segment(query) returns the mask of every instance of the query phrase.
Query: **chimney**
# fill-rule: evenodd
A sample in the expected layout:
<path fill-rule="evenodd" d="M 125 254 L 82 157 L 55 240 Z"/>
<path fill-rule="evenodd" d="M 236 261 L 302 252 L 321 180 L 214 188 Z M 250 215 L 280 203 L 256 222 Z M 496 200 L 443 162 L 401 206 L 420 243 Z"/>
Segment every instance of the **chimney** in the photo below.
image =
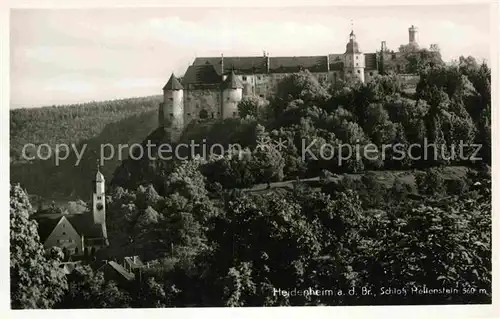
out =
<path fill-rule="evenodd" d="M 327 65 L 327 72 L 331 71 L 330 70 L 330 65 L 329 54 L 326 55 Z"/>

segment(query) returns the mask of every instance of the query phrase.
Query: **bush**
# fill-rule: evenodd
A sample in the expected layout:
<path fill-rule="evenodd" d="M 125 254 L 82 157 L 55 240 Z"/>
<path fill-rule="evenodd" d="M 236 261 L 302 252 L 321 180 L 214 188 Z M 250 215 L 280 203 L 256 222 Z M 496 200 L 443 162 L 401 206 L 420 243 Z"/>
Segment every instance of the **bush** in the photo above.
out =
<path fill-rule="evenodd" d="M 446 180 L 445 182 L 446 190 L 447 194 L 452 195 L 461 195 L 468 191 L 470 187 L 470 186 L 467 182 L 467 181 L 461 178 L 455 178 L 457 179 Z"/>
<path fill-rule="evenodd" d="M 441 169 L 432 168 L 423 173 L 416 175 L 416 181 L 418 190 L 420 194 L 425 195 L 445 195 L 446 193 L 445 183 L 440 170 Z"/>

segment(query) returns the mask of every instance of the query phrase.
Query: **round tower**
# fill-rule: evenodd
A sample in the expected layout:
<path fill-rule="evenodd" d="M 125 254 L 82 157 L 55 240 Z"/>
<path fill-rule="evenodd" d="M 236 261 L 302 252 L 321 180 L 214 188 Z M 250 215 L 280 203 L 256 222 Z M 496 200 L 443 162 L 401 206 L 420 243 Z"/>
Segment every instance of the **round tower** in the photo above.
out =
<path fill-rule="evenodd" d="M 183 87 L 173 73 L 163 89 L 163 103 L 160 104 L 159 115 L 159 127 L 166 127 L 170 122 L 170 128 L 172 140 L 176 141 L 179 138 L 184 126 L 184 106 Z"/>
<path fill-rule="evenodd" d="M 238 116 L 238 104 L 242 99 L 243 91 L 243 84 L 235 74 L 233 70 L 227 77 L 223 83 L 221 87 L 222 93 L 222 119 L 230 118 Z"/>
<path fill-rule="evenodd" d="M 413 25 L 408 29 L 409 31 L 409 44 L 416 45 L 417 45 L 417 42 L 418 28 Z"/>
<path fill-rule="evenodd" d="M 347 77 L 357 77 L 363 84 L 365 80 L 364 77 L 365 61 L 364 54 L 360 51 L 358 43 L 356 41 L 356 36 L 352 30 L 349 37 L 349 41 L 346 46 L 346 51 L 344 55 L 344 75 Z"/>

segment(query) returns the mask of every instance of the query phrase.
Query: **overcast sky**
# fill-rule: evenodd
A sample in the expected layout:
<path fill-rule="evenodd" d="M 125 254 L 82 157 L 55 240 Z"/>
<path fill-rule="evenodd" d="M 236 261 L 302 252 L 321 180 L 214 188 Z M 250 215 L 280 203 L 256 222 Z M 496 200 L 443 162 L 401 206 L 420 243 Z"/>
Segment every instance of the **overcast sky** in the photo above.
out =
<path fill-rule="evenodd" d="M 456 6 L 347 7 L 243 8 L 204 9 L 200 8 L 75 9 L 43 10 L 13 10 L 11 16 L 11 108 L 24 107 L 35 107 L 159 94 L 172 71 L 180 76 L 196 56 L 261 55 L 264 49 L 272 56 L 283 55 L 319 55 L 344 52 L 352 20 L 359 45 L 363 52 L 375 52 L 384 39 L 389 48 L 396 50 L 400 44 L 408 44 L 408 27 L 413 24 L 419 28 L 418 41 L 422 48 L 434 43 L 439 44 L 445 62 L 463 55 L 471 55 L 488 61 L 490 50 L 490 14 L 488 5 L 463 5 Z"/>

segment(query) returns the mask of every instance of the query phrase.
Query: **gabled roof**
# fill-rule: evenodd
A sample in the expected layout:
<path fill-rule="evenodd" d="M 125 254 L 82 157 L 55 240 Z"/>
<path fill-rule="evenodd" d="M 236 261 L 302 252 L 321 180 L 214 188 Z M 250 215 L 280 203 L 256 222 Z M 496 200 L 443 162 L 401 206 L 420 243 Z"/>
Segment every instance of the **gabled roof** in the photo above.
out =
<path fill-rule="evenodd" d="M 138 256 L 128 256 L 124 258 L 124 262 L 130 267 L 134 269 L 143 267 L 144 265 L 144 263 L 140 260 Z"/>
<path fill-rule="evenodd" d="M 94 223 L 93 214 L 90 212 L 83 214 L 73 215 L 69 215 L 66 217 L 78 233 L 88 239 L 98 239 L 105 238 L 105 234 L 103 234 L 103 229 L 102 225 Z"/>
<path fill-rule="evenodd" d="M 285 57 L 270 57 L 269 65 L 269 73 L 291 73 L 298 72 L 302 70 L 308 70 L 311 72 L 328 72 L 328 58 L 325 54 L 325 56 L 307 56 Z"/>
<path fill-rule="evenodd" d="M 184 88 L 172 72 L 171 76 L 166 84 L 163 88 L 163 90 L 181 90 Z"/>
<path fill-rule="evenodd" d="M 116 272 L 127 280 L 132 280 L 136 277 L 135 276 L 134 274 L 129 272 L 123 267 L 117 263 L 113 261 L 108 261 L 105 265 L 100 268 L 101 269 L 105 267 L 108 267 Z"/>
<path fill-rule="evenodd" d="M 82 235 L 88 239 L 105 239 L 107 236 L 105 227 L 99 224 L 95 224 L 93 218 L 93 214 L 89 211 L 79 214 L 62 214 L 55 218 L 52 216 L 47 217 L 43 216 L 34 216 L 34 217 L 38 224 L 38 231 L 41 242 L 44 242 L 54 229 L 56 225 L 60 222 L 61 218 L 65 217 L 73 227 L 80 236 Z"/>
<path fill-rule="evenodd" d="M 193 65 L 189 66 L 183 78 L 183 85 L 193 85 L 198 86 L 209 85 L 219 85 L 221 82 L 221 75 L 217 72 L 212 64 L 209 63 L 201 65 Z"/>
<path fill-rule="evenodd" d="M 36 219 L 38 226 L 38 234 L 40 238 L 40 242 L 44 244 L 45 241 L 52 232 L 57 224 L 58 224 L 62 217 L 62 216 L 58 218 L 38 218 Z"/>
<path fill-rule="evenodd" d="M 226 80 L 222 83 L 221 88 L 224 89 L 241 89 L 243 88 L 243 84 L 235 74 L 234 71 L 230 71 L 232 72 L 227 76 Z"/>
<path fill-rule="evenodd" d="M 203 65 L 208 63 L 214 66 L 218 73 L 221 73 L 221 65 L 223 61 L 224 70 L 222 70 L 223 75 L 230 72 L 233 70 L 239 74 L 262 74 L 267 73 L 267 56 L 247 56 L 245 57 L 199 57 L 194 60 L 193 65 Z"/>

